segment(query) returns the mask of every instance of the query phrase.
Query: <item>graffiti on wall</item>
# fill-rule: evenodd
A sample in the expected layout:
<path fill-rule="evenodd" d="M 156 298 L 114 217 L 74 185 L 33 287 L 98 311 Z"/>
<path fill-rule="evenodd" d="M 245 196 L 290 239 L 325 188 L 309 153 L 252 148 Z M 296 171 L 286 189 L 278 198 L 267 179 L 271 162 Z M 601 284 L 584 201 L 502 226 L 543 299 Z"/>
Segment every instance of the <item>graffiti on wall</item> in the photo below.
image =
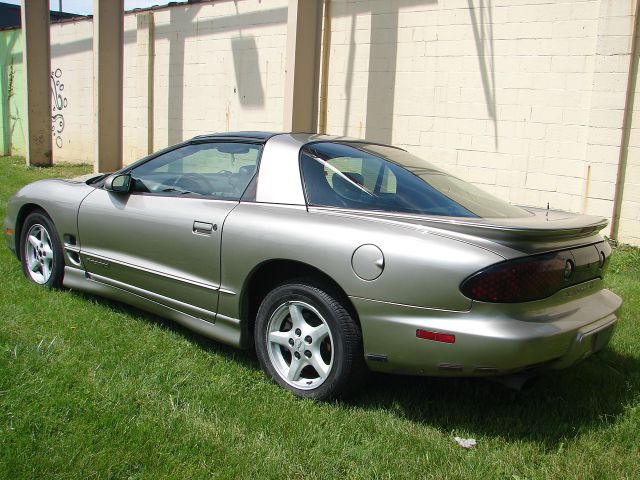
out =
<path fill-rule="evenodd" d="M 51 80 L 51 101 L 52 113 L 51 117 L 52 123 L 52 133 L 55 143 L 58 148 L 62 148 L 63 144 L 62 133 L 65 127 L 65 121 L 63 111 L 67 106 L 68 102 L 66 97 L 64 95 L 64 84 L 62 81 L 62 70 L 58 68 L 51 72 L 50 78 Z"/>

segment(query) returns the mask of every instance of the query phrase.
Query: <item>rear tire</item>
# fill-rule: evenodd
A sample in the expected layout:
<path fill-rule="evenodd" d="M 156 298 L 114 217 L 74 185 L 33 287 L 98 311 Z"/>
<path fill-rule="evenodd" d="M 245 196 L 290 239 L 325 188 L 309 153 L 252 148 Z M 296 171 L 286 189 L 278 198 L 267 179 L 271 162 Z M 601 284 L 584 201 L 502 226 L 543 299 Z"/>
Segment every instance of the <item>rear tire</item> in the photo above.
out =
<path fill-rule="evenodd" d="M 266 295 L 258 310 L 254 334 L 257 356 L 263 370 L 272 380 L 299 397 L 317 400 L 326 400 L 347 395 L 360 385 L 366 373 L 363 355 L 362 340 L 360 328 L 346 307 L 340 295 L 328 286 L 307 279 L 279 285 Z"/>
<path fill-rule="evenodd" d="M 48 288 L 61 287 L 64 274 L 64 261 L 61 243 L 52 220 L 43 211 L 35 211 L 28 215 L 21 229 L 20 244 L 20 254 L 23 272 L 29 281 Z"/>

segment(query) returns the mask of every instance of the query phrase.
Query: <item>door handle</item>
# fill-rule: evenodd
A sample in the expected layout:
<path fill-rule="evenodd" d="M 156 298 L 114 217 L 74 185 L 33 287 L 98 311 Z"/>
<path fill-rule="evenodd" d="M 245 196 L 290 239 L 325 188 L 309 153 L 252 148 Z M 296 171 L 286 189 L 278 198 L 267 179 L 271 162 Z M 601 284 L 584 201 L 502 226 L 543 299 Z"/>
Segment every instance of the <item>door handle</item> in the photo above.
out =
<path fill-rule="evenodd" d="M 211 235 L 213 231 L 217 231 L 217 225 L 212 224 L 204 222 L 194 221 L 193 226 L 193 233 L 203 235 Z"/>

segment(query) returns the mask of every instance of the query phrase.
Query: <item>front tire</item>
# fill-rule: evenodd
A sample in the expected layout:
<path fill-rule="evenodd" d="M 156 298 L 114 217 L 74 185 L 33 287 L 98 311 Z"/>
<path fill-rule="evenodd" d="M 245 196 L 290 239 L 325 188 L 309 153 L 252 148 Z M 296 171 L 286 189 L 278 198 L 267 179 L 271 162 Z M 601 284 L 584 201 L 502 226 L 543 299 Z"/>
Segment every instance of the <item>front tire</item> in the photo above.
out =
<path fill-rule="evenodd" d="M 62 247 L 56 230 L 52 221 L 44 212 L 37 211 L 28 215 L 21 229 L 20 246 L 21 261 L 24 275 L 32 282 L 45 287 L 52 288 L 61 286 L 64 273 L 64 263 Z"/>
<path fill-rule="evenodd" d="M 359 385 L 366 372 L 364 363 L 360 328 L 345 306 L 345 301 L 329 287 L 309 280 L 284 284 L 275 288 L 264 298 L 257 314 L 254 337 L 258 359 L 262 368 L 270 378 L 299 397 L 320 400 L 326 400 L 346 395 Z"/>

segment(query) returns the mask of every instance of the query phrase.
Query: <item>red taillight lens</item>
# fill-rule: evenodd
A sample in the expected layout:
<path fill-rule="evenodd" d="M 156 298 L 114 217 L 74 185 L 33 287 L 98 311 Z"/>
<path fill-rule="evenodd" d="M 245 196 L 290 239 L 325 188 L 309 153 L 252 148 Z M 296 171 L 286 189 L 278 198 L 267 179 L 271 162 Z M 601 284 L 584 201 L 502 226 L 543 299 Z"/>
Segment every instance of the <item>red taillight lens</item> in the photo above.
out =
<path fill-rule="evenodd" d="M 552 295 L 566 285 L 567 265 L 573 265 L 572 260 L 565 255 L 554 253 L 499 263 L 480 271 L 466 279 L 461 285 L 460 290 L 466 296 L 476 301 L 499 303 L 510 303 L 530 301 L 545 298 Z"/>

